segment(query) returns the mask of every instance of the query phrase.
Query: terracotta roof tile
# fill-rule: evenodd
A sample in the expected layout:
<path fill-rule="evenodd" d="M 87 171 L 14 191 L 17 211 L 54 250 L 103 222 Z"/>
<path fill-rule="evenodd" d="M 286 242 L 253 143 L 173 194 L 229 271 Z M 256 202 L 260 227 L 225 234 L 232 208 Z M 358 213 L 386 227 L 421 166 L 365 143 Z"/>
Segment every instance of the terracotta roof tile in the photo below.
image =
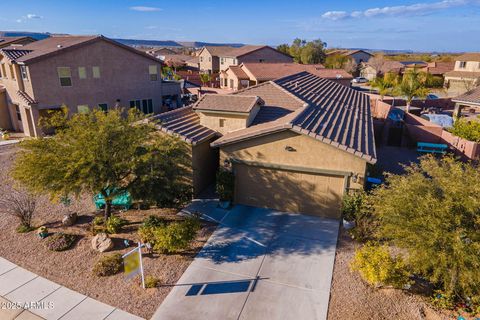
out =
<path fill-rule="evenodd" d="M 480 72 L 461 71 L 457 71 L 453 70 L 455 71 L 446 72 L 445 75 L 446 76 L 452 77 L 469 78 L 469 79 L 476 78 L 480 78 Z"/>
<path fill-rule="evenodd" d="M 343 69 L 327 69 L 320 65 L 308 65 L 293 63 L 244 63 L 240 66 L 251 73 L 258 81 L 267 81 L 277 79 L 304 71 L 307 71 L 317 76 L 328 79 L 337 79 L 341 78 L 346 79 L 352 79 L 353 77 Z"/>
<path fill-rule="evenodd" d="M 456 58 L 456 61 L 476 61 L 480 62 L 480 53 L 466 53 Z"/>
<path fill-rule="evenodd" d="M 18 90 L 20 91 L 17 91 L 17 94 L 20 98 L 22 100 L 29 105 L 34 104 L 38 103 L 25 92 L 23 91 Z"/>
<path fill-rule="evenodd" d="M 279 118 L 274 121 L 266 122 L 252 126 L 248 128 L 224 135 L 222 138 L 212 143 L 212 147 L 234 142 L 239 139 L 246 139 L 277 130 L 289 128 L 294 131 L 310 136 L 362 158 L 371 163 L 376 163 L 376 152 L 374 140 L 373 123 L 370 108 L 370 100 L 368 96 L 362 93 L 332 81 L 321 78 L 307 72 L 303 72 L 270 82 L 271 85 L 275 85 L 304 102 L 305 106 L 299 108 L 283 117 Z M 253 90 L 257 87 L 242 90 L 247 95 L 249 90 Z"/>
<path fill-rule="evenodd" d="M 232 112 L 249 113 L 255 105 L 264 103 L 258 96 L 243 96 L 211 94 L 204 94 L 200 99 L 193 107 L 194 110 L 222 111 Z"/>
<path fill-rule="evenodd" d="M 5 56 L 5 57 L 11 61 L 15 61 L 19 58 L 32 52 L 31 50 L 23 50 L 25 49 L 6 47 L 8 48 L 2 49 L 1 48 L 0 53 Z"/>
<path fill-rule="evenodd" d="M 452 99 L 452 101 L 457 102 L 463 102 L 476 104 L 480 105 L 480 86 L 476 88 L 457 97 Z"/>
<path fill-rule="evenodd" d="M 230 51 L 235 48 L 229 46 L 206 46 L 201 50 L 205 49 L 213 56 L 219 56 L 224 54 Z"/>
<path fill-rule="evenodd" d="M 210 129 L 201 125 L 199 117 L 192 109 L 192 107 L 188 106 L 154 116 L 149 120 L 158 121 L 157 129 L 170 134 L 178 136 L 185 141 L 194 145 L 209 140 L 217 135 L 216 131 Z"/>
<path fill-rule="evenodd" d="M 229 68 L 235 75 L 238 79 L 243 80 L 248 80 L 249 78 L 249 76 L 243 71 L 241 67 L 232 65 Z"/>

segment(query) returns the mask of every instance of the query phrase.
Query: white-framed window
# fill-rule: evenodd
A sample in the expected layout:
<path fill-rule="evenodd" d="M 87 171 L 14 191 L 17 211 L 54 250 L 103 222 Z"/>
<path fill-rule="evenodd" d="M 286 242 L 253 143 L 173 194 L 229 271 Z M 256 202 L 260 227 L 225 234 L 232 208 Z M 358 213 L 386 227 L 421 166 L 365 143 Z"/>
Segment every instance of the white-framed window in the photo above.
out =
<path fill-rule="evenodd" d="M 71 70 L 70 67 L 58 67 L 57 70 L 58 75 L 61 87 L 68 87 L 72 86 L 71 74 Z"/>
<path fill-rule="evenodd" d="M 87 77 L 86 68 L 84 67 L 78 67 L 78 73 L 79 79 L 86 79 Z"/>
<path fill-rule="evenodd" d="M 25 65 L 21 65 L 20 68 L 22 79 L 27 80 L 28 80 L 28 76 L 27 67 Z"/>
<path fill-rule="evenodd" d="M 95 79 L 99 79 L 101 76 L 100 71 L 100 67 L 98 66 L 93 66 L 92 69 L 93 78 Z"/>
<path fill-rule="evenodd" d="M 460 61 L 459 67 L 463 69 L 466 68 L 467 62 L 465 61 Z"/>
<path fill-rule="evenodd" d="M 77 108 L 77 112 L 79 113 L 83 113 L 83 114 L 91 112 L 90 111 L 89 106 L 87 105 L 78 105 Z"/>
<path fill-rule="evenodd" d="M 158 66 L 156 65 L 150 65 L 149 68 L 149 73 L 150 81 L 157 81 L 158 79 Z"/>
<path fill-rule="evenodd" d="M 145 114 L 149 114 L 153 113 L 153 100 L 151 99 L 143 99 L 141 100 L 133 100 L 129 101 L 129 104 L 130 108 L 136 108 L 140 111 L 141 111 Z"/>

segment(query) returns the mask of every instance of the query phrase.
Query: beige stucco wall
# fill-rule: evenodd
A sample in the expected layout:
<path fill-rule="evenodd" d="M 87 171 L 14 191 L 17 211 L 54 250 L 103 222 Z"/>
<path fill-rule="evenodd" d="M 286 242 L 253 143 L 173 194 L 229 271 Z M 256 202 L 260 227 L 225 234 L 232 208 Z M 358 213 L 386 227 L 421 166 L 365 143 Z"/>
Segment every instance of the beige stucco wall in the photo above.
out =
<path fill-rule="evenodd" d="M 208 72 L 210 73 L 219 71 L 219 57 L 215 56 L 212 56 L 208 50 L 207 49 L 203 49 L 199 56 L 199 63 L 200 71 L 204 72 Z"/>
<path fill-rule="evenodd" d="M 8 130 L 14 130 L 14 128 L 12 125 L 10 117 L 9 107 L 7 102 L 6 91 L 5 89 L 0 86 L 0 128 Z"/>
<path fill-rule="evenodd" d="M 476 72 L 480 72 L 480 62 L 476 61 L 463 61 L 466 62 L 466 66 L 463 68 L 460 67 L 460 65 L 462 61 L 456 61 L 455 64 L 454 70 L 457 71 L 465 71 Z"/>
<path fill-rule="evenodd" d="M 309 168 L 351 172 L 359 175 L 358 183 L 351 182 L 349 187 L 359 189 L 363 187 L 366 170 L 366 161 L 349 153 L 322 142 L 313 138 L 290 131 L 284 131 L 279 133 L 269 135 L 221 147 L 220 158 L 220 163 L 229 158 L 234 158 L 247 161 L 252 161 L 271 164 L 294 166 Z M 291 152 L 285 150 L 286 145 L 293 148 L 297 151 Z"/>
<path fill-rule="evenodd" d="M 197 112 L 200 118 L 200 124 L 218 132 L 222 134 L 233 131 L 246 128 L 248 123 L 249 115 L 247 114 L 213 113 L 209 113 L 198 111 Z M 220 119 L 224 119 L 224 126 L 220 128 Z"/>

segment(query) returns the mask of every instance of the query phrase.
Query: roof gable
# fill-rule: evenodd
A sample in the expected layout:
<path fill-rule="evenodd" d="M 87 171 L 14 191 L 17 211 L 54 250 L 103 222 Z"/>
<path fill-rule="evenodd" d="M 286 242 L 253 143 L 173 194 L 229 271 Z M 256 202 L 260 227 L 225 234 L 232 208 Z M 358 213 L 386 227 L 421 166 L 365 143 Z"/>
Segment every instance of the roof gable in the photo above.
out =
<path fill-rule="evenodd" d="M 193 107 L 194 110 L 205 111 L 211 111 L 243 113 L 249 113 L 255 106 L 259 104 L 263 104 L 263 100 L 262 100 L 257 96 L 241 96 L 210 94 L 204 94 L 200 99 Z"/>

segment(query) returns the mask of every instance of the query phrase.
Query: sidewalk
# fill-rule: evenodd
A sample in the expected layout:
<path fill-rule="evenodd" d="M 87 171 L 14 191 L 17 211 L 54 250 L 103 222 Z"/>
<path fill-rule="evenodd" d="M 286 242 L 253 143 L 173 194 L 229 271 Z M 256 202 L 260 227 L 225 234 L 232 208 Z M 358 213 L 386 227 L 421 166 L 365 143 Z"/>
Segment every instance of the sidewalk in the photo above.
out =
<path fill-rule="evenodd" d="M 3 320 L 59 320 L 82 320 L 86 319 L 91 320 L 143 320 L 141 318 L 100 302 L 41 277 L 18 266 L 5 259 L 0 257 L 0 319 Z"/>

